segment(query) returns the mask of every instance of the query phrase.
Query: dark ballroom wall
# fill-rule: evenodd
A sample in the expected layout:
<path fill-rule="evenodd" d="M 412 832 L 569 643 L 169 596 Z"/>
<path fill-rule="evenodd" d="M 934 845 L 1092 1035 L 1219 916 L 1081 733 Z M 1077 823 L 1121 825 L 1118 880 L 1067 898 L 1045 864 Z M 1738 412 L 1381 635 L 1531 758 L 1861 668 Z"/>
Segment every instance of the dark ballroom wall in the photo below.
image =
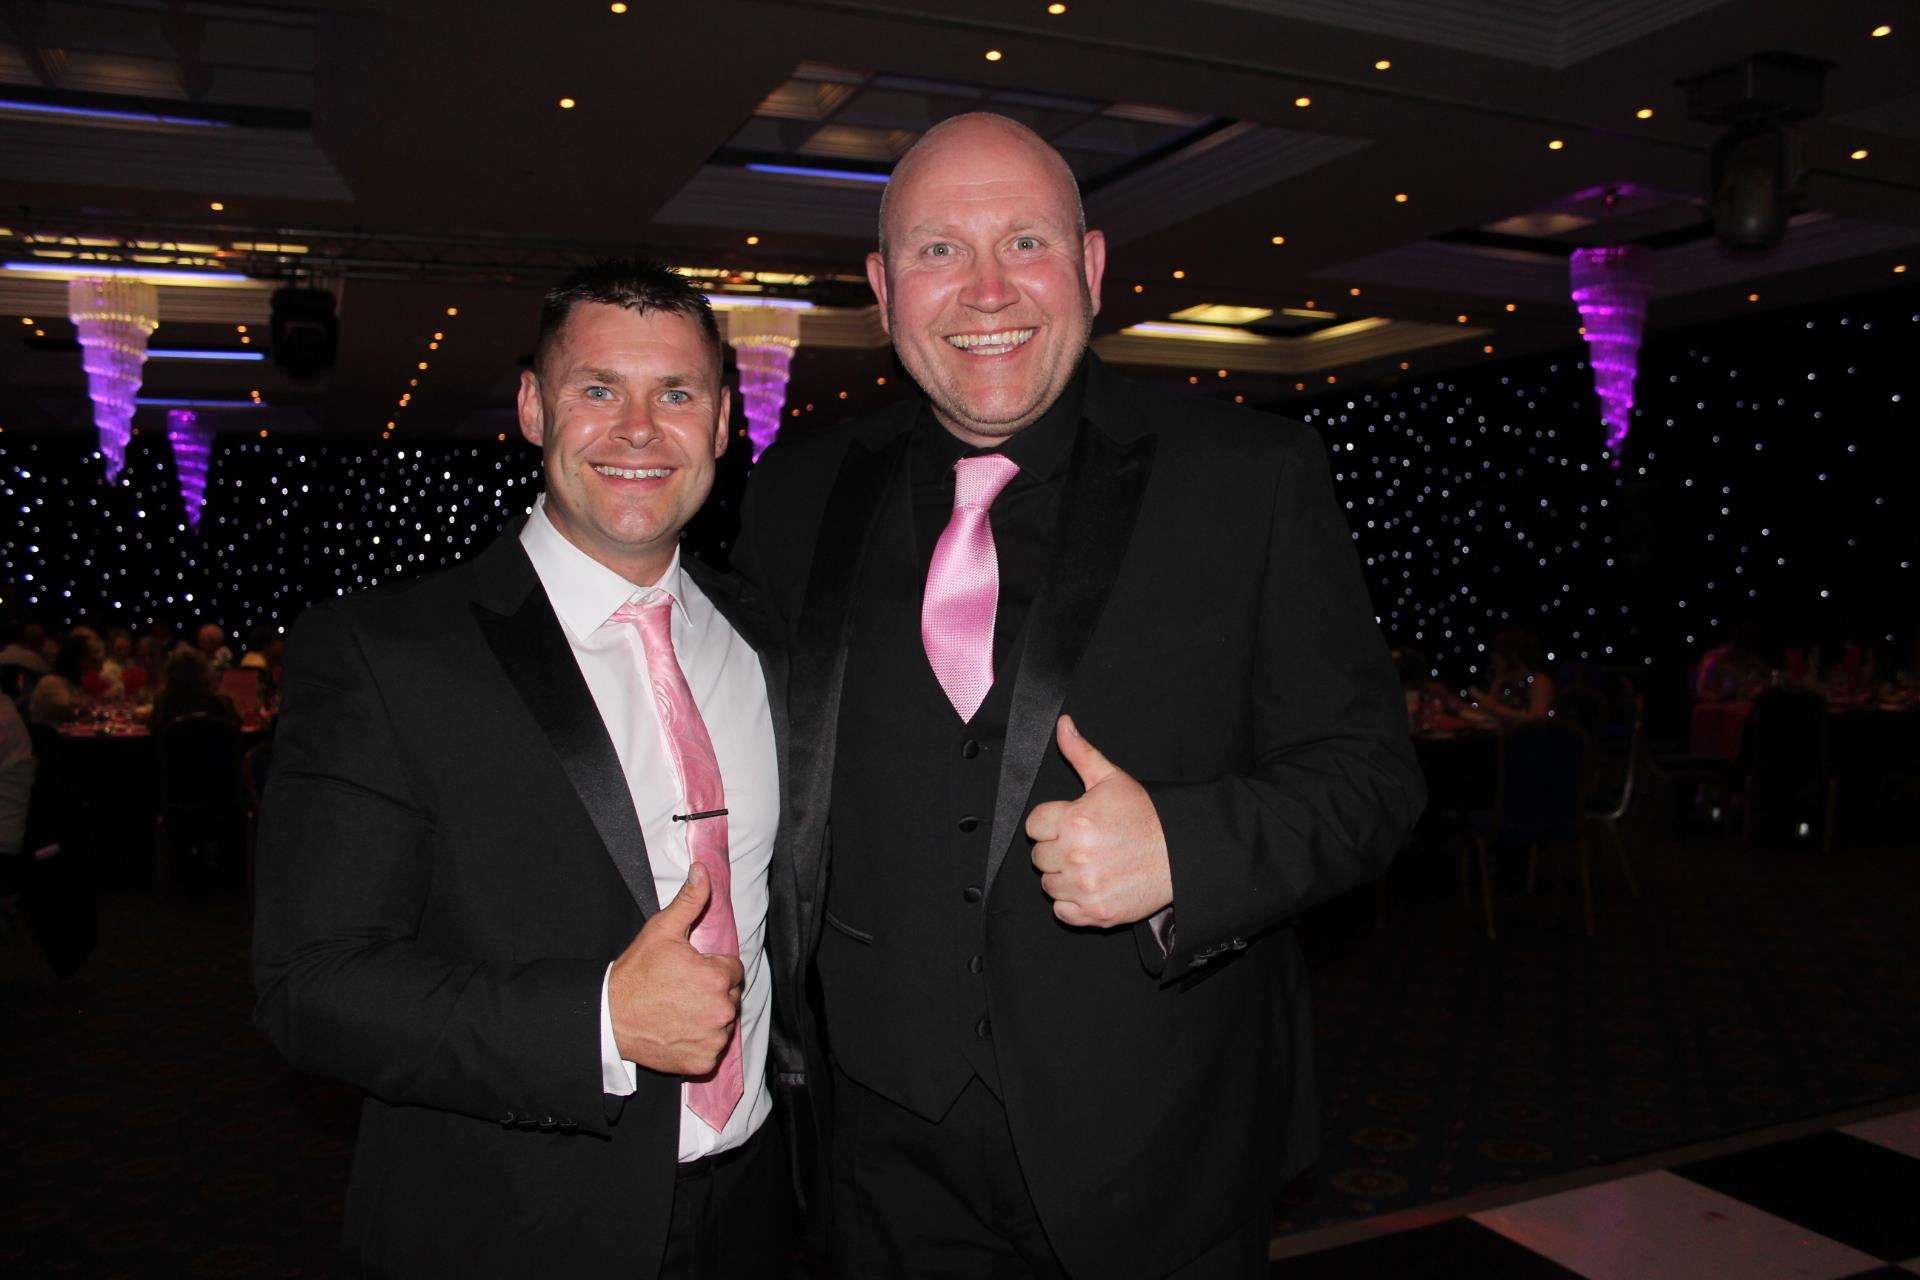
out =
<path fill-rule="evenodd" d="M 1814 311 L 1766 313 L 1741 322 L 1658 335 L 1643 352 L 1638 414 L 1621 470 L 1608 468 L 1583 349 L 1278 406 L 1322 431 L 1389 640 L 1421 649 L 1446 678 L 1470 679 L 1492 634 L 1506 625 L 1531 629 L 1558 661 L 1676 669 L 1741 617 L 1760 621 L 1775 645 L 1861 641 L 1880 645 L 1891 666 L 1911 665 L 1920 551 L 1909 493 L 1920 457 L 1915 408 L 1920 389 L 1920 292 L 1904 289 Z M 186 529 L 164 433 L 148 430 L 133 440 L 125 475 L 109 487 L 83 438 L 0 433 L 0 585 L 5 607 L 57 624 L 221 621 L 234 631 L 287 625 L 305 604 L 445 565 L 471 554 L 537 493 L 538 455 L 520 441 L 423 444 L 222 437 L 215 451 L 201 530 Z M 692 543 L 712 558 L 724 558 L 745 470 L 744 450 L 733 451 Z"/>

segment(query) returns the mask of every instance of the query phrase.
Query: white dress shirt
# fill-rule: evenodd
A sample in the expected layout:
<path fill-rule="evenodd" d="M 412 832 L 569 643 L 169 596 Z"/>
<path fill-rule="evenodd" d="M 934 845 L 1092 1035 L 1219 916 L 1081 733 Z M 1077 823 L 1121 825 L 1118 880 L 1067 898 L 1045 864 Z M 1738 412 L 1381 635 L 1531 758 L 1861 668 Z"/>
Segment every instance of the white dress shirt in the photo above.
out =
<path fill-rule="evenodd" d="M 740 1146 L 760 1127 L 772 1108 L 765 1077 L 770 1025 L 770 976 L 764 954 L 771 852 L 778 816 L 777 764 L 766 685 L 758 656 L 681 569 L 678 552 L 658 583 L 638 587 L 577 548 L 549 520 L 542 495 L 520 536 L 572 649 L 619 759 L 643 833 L 659 902 L 666 905 L 681 890 L 691 865 L 686 824 L 672 821 L 672 814 L 687 811 L 683 788 L 663 738 L 651 694 L 645 648 L 636 626 L 610 620 L 620 607 L 670 594 L 672 644 L 718 757 L 726 800 L 733 904 L 745 981 L 738 1022 L 746 1093 L 725 1128 L 717 1133 L 687 1107 L 683 1085 L 678 1158 L 684 1162 Z M 599 1021 L 603 1085 L 608 1094 L 627 1095 L 637 1088 L 637 1067 L 619 1056 L 604 976 Z"/>

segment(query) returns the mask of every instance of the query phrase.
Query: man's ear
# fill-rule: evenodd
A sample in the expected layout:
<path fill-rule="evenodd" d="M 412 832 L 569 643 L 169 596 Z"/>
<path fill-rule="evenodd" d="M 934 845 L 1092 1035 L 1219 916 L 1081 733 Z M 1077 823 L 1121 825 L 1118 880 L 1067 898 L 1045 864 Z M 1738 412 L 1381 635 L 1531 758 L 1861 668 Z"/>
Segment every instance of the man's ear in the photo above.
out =
<path fill-rule="evenodd" d="M 540 397 L 538 374 L 531 370 L 524 370 L 521 375 L 517 398 L 517 413 L 521 433 L 526 440 L 538 447 L 544 444 L 544 407 Z"/>
<path fill-rule="evenodd" d="M 865 262 L 867 277 L 871 288 L 879 307 L 879 313 L 884 332 L 890 333 L 890 310 L 888 304 L 888 295 L 885 256 L 879 252 L 872 252 L 867 255 Z"/>
<path fill-rule="evenodd" d="M 714 443 L 714 456 L 716 460 L 723 456 L 729 446 L 731 434 L 731 386 L 722 386 L 719 397 Z"/>
<path fill-rule="evenodd" d="M 1101 304 L 1101 290 L 1106 263 L 1106 244 L 1104 233 L 1098 230 L 1088 230 L 1083 237 L 1083 264 L 1089 296 L 1091 300 L 1091 314 L 1098 315 Z"/>

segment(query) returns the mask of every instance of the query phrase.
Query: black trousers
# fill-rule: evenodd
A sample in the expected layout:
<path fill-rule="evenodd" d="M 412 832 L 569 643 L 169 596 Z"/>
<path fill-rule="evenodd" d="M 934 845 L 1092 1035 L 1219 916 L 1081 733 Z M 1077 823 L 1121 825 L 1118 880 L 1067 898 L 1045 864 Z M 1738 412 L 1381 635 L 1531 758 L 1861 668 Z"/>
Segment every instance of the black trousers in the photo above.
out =
<path fill-rule="evenodd" d="M 978 1078 L 973 1079 L 940 1123 L 931 1123 L 852 1080 L 836 1067 L 832 1264 L 835 1280 L 1070 1280 L 1047 1239 L 1022 1175 L 1003 1106 Z M 1170 1274 L 1165 1280 L 1253 1280 L 1266 1276 L 1272 1216 L 1265 1213 L 1198 1258 Z"/>
<path fill-rule="evenodd" d="M 668 1240 L 659 1280 L 781 1280 L 794 1239 L 792 1202 L 783 1140 L 779 1126 L 771 1117 L 746 1145 L 729 1153 L 683 1167 L 675 1189 Z"/>

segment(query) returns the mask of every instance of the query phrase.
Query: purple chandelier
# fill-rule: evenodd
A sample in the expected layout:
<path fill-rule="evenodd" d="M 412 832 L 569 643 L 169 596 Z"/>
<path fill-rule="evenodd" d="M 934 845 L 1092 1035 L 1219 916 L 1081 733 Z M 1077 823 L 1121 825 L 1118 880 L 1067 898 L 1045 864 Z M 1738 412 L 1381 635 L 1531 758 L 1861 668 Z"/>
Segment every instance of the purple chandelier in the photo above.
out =
<path fill-rule="evenodd" d="M 1610 465 L 1617 469 L 1622 463 L 1625 440 L 1630 430 L 1639 349 L 1651 290 L 1646 251 L 1639 246 L 1623 245 L 1575 249 L 1571 261 L 1571 296 L 1581 315 L 1610 454 Z"/>
<path fill-rule="evenodd" d="M 174 456 L 179 488 L 189 525 L 197 531 L 203 509 L 212 443 L 212 430 L 203 424 L 195 411 L 183 409 L 173 409 L 168 412 L 168 439 Z"/>
<path fill-rule="evenodd" d="M 756 461 L 774 439 L 780 427 L 792 358 L 799 343 L 799 316 L 796 311 L 766 307 L 745 307 L 727 312 L 728 341 L 736 349 L 751 448 L 751 458 Z"/>
<path fill-rule="evenodd" d="M 122 469 L 147 351 L 147 338 L 158 327 L 158 300 L 156 287 L 141 280 L 118 277 L 83 277 L 69 282 L 69 316 L 78 331 L 107 482 L 115 481 Z"/>

